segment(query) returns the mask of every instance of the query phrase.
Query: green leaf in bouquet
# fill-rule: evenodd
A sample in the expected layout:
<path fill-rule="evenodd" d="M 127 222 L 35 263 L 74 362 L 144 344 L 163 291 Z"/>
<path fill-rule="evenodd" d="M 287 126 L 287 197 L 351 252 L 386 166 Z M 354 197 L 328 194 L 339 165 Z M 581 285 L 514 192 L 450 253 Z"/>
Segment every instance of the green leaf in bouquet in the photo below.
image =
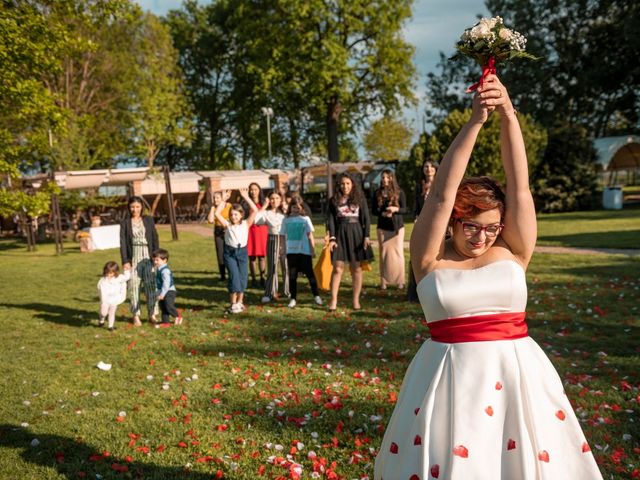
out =
<path fill-rule="evenodd" d="M 486 47 L 487 44 L 485 40 L 478 40 L 480 41 L 476 42 L 473 48 L 477 51 L 481 50 Z"/>

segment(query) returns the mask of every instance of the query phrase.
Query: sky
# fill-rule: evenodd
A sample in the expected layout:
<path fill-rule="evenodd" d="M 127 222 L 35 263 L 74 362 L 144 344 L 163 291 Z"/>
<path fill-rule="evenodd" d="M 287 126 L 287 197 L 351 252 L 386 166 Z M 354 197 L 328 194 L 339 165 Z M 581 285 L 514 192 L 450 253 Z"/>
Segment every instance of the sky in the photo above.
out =
<path fill-rule="evenodd" d="M 416 83 L 416 95 L 419 100 L 418 106 L 404 111 L 404 116 L 408 123 L 417 131 L 421 129 L 424 106 L 424 93 L 426 89 L 426 76 L 430 71 L 435 73 L 440 51 L 444 52 L 447 57 L 454 53 L 454 45 L 464 30 L 476 23 L 478 15 L 486 16 L 488 13 L 483 0 L 414 0 L 413 17 L 405 26 L 405 39 L 416 47 L 414 59 L 418 75 Z M 144 10 L 148 10 L 158 15 L 165 15 L 169 10 L 181 8 L 182 0 L 137 0 Z M 199 0 L 203 3 L 209 3 L 205 0 Z"/>

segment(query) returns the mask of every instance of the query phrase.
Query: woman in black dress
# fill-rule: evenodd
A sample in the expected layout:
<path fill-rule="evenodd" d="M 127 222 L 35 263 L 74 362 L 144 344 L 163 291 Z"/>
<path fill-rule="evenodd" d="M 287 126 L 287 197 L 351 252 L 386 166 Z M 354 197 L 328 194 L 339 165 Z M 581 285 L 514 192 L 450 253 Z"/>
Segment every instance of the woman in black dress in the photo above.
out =
<path fill-rule="evenodd" d="M 373 202 L 373 214 L 378 217 L 377 226 L 377 232 L 379 248 L 380 282 L 380 287 L 384 290 L 390 285 L 394 285 L 403 290 L 405 285 L 404 228 L 403 216 L 406 211 L 406 199 L 404 193 L 397 183 L 394 172 L 389 169 L 384 169 L 381 174 L 380 187 L 376 190 Z"/>
<path fill-rule="evenodd" d="M 438 162 L 428 158 L 424 160 L 421 170 L 420 178 L 416 186 L 414 208 L 414 219 L 417 219 L 424 205 L 425 200 L 430 190 L 439 166 Z M 407 295 L 407 300 L 410 302 L 419 302 L 416 290 L 416 283 L 412 268 L 410 266 L 409 281 Z"/>
<path fill-rule="evenodd" d="M 328 218 L 329 248 L 332 255 L 333 270 L 331 280 L 331 299 L 329 305 L 329 310 L 334 311 L 337 307 L 337 301 L 340 284 L 346 263 L 349 263 L 353 284 L 353 308 L 358 311 L 361 307 L 360 302 L 360 295 L 362 287 L 363 274 L 360 262 L 372 259 L 369 236 L 370 224 L 370 218 L 367 204 L 359 184 L 347 173 L 342 173 L 336 179 L 336 191 L 330 201 Z"/>

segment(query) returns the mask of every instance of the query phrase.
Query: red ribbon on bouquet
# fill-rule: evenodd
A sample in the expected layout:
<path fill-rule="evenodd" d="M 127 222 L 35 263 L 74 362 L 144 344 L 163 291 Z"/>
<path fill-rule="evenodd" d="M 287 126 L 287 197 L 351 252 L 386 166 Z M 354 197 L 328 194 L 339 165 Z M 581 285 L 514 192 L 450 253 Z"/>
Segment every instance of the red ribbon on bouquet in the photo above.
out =
<path fill-rule="evenodd" d="M 490 56 L 487 64 L 483 66 L 482 75 L 479 81 L 468 88 L 466 92 L 472 92 L 477 90 L 478 88 L 483 86 L 484 81 L 488 75 L 496 74 L 495 60 L 493 56 Z"/>

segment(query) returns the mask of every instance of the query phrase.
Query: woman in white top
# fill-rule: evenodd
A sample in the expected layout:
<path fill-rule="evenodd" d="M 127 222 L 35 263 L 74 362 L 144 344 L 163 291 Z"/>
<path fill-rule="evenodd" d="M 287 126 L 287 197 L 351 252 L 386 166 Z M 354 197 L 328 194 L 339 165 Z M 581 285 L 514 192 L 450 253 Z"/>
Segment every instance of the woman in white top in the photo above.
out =
<path fill-rule="evenodd" d="M 536 238 L 536 215 L 529 187 L 527 158 L 519 123 L 507 91 L 495 75 L 489 75 L 474 97 L 471 117 L 445 154 L 411 236 L 411 261 L 417 282 L 417 291 L 431 335 L 417 353 L 407 371 L 375 463 L 374 479 L 523 480 L 554 480 L 565 479 L 598 480 L 602 477 L 557 373 L 540 347 L 529 337 L 525 317 L 527 294 L 525 271 L 533 254 Z M 500 144 L 506 179 L 506 193 L 489 177 L 463 178 L 477 136 L 491 112 L 500 116 Z"/>
<path fill-rule="evenodd" d="M 256 213 L 252 211 L 245 221 L 244 216 L 244 208 L 239 204 L 233 204 L 230 211 L 228 220 L 222 215 L 225 205 L 222 201 L 215 209 L 215 218 L 226 228 L 224 236 L 224 264 L 228 271 L 228 290 L 230 294 L 230 301 L 231 305 L 229 311 L 233 313 L 239 313 L 245 310 L 243 302 L 248 280 L 248 263 L 247 244 L 250 226 Z M 244 199 L 249 201 L 248 188 L 238 189 Z"/>
<path fill-rule="evenodd" d="M 256 213 L 255 222 L 258 225 L 267 225 L 268 229 L 267 250 L 267 276 L 264 295 L 262 298 L 262 303 L 267 303 L 278 296 L 279 285 L 278 284 L 278 265 L 280 265 L 283 277 L 283 294 L 288 297 L 290 294 L 289 290 L 288 271 L 286 257 L 286 237 L 281 234 L 281 227 L 285 217 L 285 212 L 281 194 L 275 191 L 268 196 L 268 200 L 259 211 L 255 203 L 250 199 L 246 199 L 252 211 Z"/>

